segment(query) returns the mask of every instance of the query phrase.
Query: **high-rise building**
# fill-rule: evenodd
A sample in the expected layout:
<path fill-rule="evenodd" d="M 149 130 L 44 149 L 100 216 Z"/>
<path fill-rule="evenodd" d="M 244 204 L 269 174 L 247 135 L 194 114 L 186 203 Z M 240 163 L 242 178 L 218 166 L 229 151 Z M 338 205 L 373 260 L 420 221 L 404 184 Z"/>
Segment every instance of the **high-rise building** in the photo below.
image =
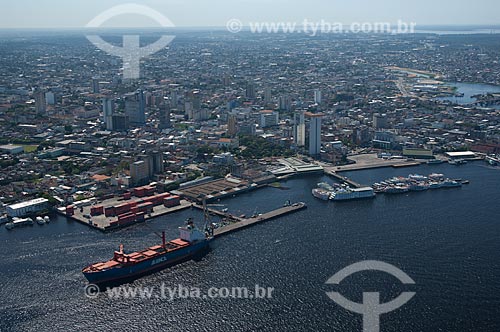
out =
<path fill-rule="evenodd" d="M 126 96 L 125 101 L 125 114 L 128 116 L 130 125 L 135 126 L 144 126 L 146 122 L 145 109 L 145 101 L 144 94 L 142 90 L 137 90 L 134 94 L 130 94 Z"/>
<path fill-rule="evenodd" d="M 270 87 L 266 87 L 264 90 L 264 102 L 267 103 L 267 104 L 272 102 L 272 91 Z"/>
<path fill-rule="evenodd" d="M 152 171 L 151 176 L 155 174 L 162 174 L 164 171 L 164 162 L 163 155 L 161 152 L 157 151 L 152 151 L 149 156 L 150 160 L 149 161 L 152 167 L 150 167 L 151 171 Z"/>
<path fill-rule="evenodd" d="M 190 95 L 191 100 L 193 108 L 194 111 L 200 110 L 202 107 L 202 101 L 201 94 L 199 90 L 194 90 Z"/>
<path fill-rule="evenodd" d="M 321 104 L 322 102 L 322 93 L 320 89 L 316 89 L 315 91 L 314 89 L 314 102 L 317 104 Z"/>
<path fill-rule="evenodd" d="M 239 132 L 243 135 L 255 136 L 256 134 L 256 124 L 252 123 L 241 123 L 239 126 Z"/>
<path fill-rule="evenodd" d="M 150 174 L 149 165 L 148 161 L 140 160 L 130 164 L 130 176 L 133 184 L 139 185 L 140 184 L 145 184 L 150 178 Z"/>
<path fill-rule="evenodd" d="M 291 99 L 289 96 L 285 95 L 279 97 L 279 109 L 282 110 L 287 111 L 291 110 Z"/>
<path fill-rule="evenodd" d="M 160 125 L 160 129 L 166 129 L 171 128 L 171 121 L 170 117 L 171 115 L 170 108 L 170 104 L 169 100 L 165 100 L 162 104 L 159 105 L 159 111 Z"/>
<path fill-rule="evenodd" d="M 271 127 L 279 125 L 279 113 L 271 110 L 264 110 L 260 112 L 260 120 L 259 124 L 261 128 Z"/>
<path fill-rule="evenodd" d="M 246 92 L 246 98 L 252 100 L 256 98 L 256 93 L 255 86 L 254 82 L 250 81 L 248 83 L 247 81 Z"/>
<path fill-rule="evenodd" d="M 382 129 L 387 128 L 387 125 L 388 123 L 386 114 L 384 114 L 374 113 L 373 118 L 373 128 L 376 129 Z"/>
<path fill-rule="evenodd" d="M 196 121 L 205 121 L 209 119 L 210 118 L 210 114 L 208 109 L 206 108 L 200 108 L 202 109 L 194 110 L 193 111 L 193 120 Z"/>
<path fill-rule="evenodd" d="M 92 81 L 92 90 L 94 94 L 96 94 L 100 93 L 100 83 L 98 78 L 93 78 Z"/>
<path fill-rule="evenodd" d="M 299 147 L 304 147 L 305 145 L 306 136 L 305 115 L 303 111 L 299 111 L 294 114 L 294 136 L 295 144 Z"/>
<path fill-rule="evenodd" d="M 44 115 L 46 112 L 46 102 L 45 93 L 40 89 L 36 89 L 34 93 L 35 105 L 36 113 L 42 115 Z"/>
<path fill-rule="evenodd" d="M 173 108 L 177 108 L 178 102 L 178 93 L 176 89 L 172 89 L 174 90 L 171 90 L 169 99 L 170 101 L 170 107 Z"/>
<path fill-rule="evenodd" d="M 308 113 L 304 114 L 310 119 L 309 132 L 309 155 L 316 156 L 320 155 L 321 151 L 321 120 L 324 114 L 316 113 Z"/>
<path fill-rule="evenodd" d="M 106 130 L 113 130 L 113 122 L 114 104 L 112 99 L 108 98 L 103 98 L 102 102 L 103 116 L 103 123 L 105 124 Z"/>
<path fill-rule="evenodd" d="M 237 123 L 237 116 L 233 114 L 229 114 L 228 117 L 228 130 L 227 132 L 228 136 L 232 137 L 236 136 L 238 132 Z"/>
<path fill-rule="evenodd" d="M 54 93 L 50 91 L 48 92 L 46 92 L 45 95 L 46 103 L 49 105 L 55 105 L 56 101 L 56 98 Z"/>
<path fill-rule="evenodd" d="M 222 82 L 225 87 L 226 87 L 230 86 L 231 82 L 231 78 L 230 75 L 226 74 L 223 77 L 223 82 Z"/>
<path fill-rule="evenodd" d="M 129 129 L 129 123 L 128 116 L 124 114 L 113 114 L 112 117 L 112 123 L 111 130 L 116 131 L 125 131 Z"/>

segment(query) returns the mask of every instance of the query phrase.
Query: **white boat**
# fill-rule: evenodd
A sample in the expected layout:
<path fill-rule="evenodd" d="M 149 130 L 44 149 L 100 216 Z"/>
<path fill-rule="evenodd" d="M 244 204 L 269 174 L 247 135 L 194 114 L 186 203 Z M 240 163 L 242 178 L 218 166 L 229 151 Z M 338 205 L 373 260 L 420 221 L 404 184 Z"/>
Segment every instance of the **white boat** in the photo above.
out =
<path fill-rule="evenodd" d="M 428 163 L 426 164 L 431 165 L 436 164 L 440 164 L 444 163 L 444 161 L 439 159 L 433 159 L 426 162 Z"/>
<path fill-rule="evenodd" d="M 462 165 L 467 164 L 467 161 L 464 159 L 449 159 L 448 163 L 452 165 Z"/>
<path fill-rule="evenodd" d="M 375 197 L 375 193 L 373 188 L 369 187 L 365 187 L 363 188 L 351 188 L 341 189 L 331 194 L 331 200 L 336 201 L 340 201 L 360 199 L 373 198 Z"/>
<path fill-rule="evenodd" d="M 429 178 L 432 180 L 443 180 L 444 178 L 444 174 L 437 173 L 433 173 L 429 175 Z"/>
<path fill-rule="evenodd" d="M 49 216 L 45 216 L 44 219 L 44 220 L 46 223 L 50 223 L 50 219 Z"/>
<path fill-rule="evenodd" d="M 322 200 L 327 201 L 330 199 L 331 192 L 324 189 L 318 188 L 312 190 L 312 195 L 317 198 Z"/>
<path fill-rule="evenodd" d="M 42 217 L 38 216 L 37 215 L 36 220 L 37 224 L 42 225 L 46 224 L 45 223 L 45 221 Z"/>
<path fill-rule="evenodd" d="M 323 182 L 322 183 L 318 183 L 317 186 L 321 189 L 323 189 L 327 191 L 333 191 L 334 189 L 330 184 Z"/>
<path fill-rule="evenodd" d="M 428 179 L 428 178 L 422 175 L 414 174 L 410 174 L 409 177 L 409 179 L 419 181 L 424 181 Z"/>
<path fill-rule="evenodd" d="M 441 187 L 444 188 L 448 188 L 461 187 L 463 183 L 459 182 L 453 180 L 447 179 L 441 183 Z"/>
<path fill-rule="evenodd" d="M 9 230 L 11 230 L 17 227 L 19 227 L 29 225 L 33 225 L 33 220 L 30 218 L 26 218 L 22 219 L 18 218 L 14 218 L 13 221 L 6 224 L 6 228 Z"/>

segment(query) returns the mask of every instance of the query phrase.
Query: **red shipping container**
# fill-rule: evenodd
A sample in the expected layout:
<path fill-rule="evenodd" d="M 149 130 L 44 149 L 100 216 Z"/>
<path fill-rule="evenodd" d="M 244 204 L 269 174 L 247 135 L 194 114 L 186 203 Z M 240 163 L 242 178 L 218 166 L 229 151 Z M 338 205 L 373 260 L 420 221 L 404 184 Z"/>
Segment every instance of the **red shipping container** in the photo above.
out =
<path fill-rule="evenodd" d="M 95 216 L 103 214 L 104 210 L 103 206 L 93 206 L 92 208 L 91 206 L 91 210 L 90 214 L 93 216 Z"/>
<path fill-rule="evenodd" d="M 66 214 L 70 216 L 73 216 L 74 214 L 74 206 L 72 205 L 70 205 L 66 207 Z"/>
<path fill-rule="evenodd" d="M 109 207 L 105 208 L 104 212 L 106 217 L 110 217 L 111 215 L 111 217 L 116 216 L 115 209 L 115 207 L 111 206 L 113 207 Z"/>
<path fill-rule="evenodd" d="M 136 220 L 137 222 L 141 222 L 145 220 L 145 213 L 141 212 L 140 212 L 136 214 Z"/>
<path fill-rule="evenodd" d="M 144 197 L 145 195 L 145 189 L 142 187 L 138 188 L 134 188 L 133 193 L 134 191 L 134 196 L 139 197 Z"/>
<path fill-rule="evenodd" d="M 179 205 L 180 205 L 180 197 L 178 196 L 172 196 L 164 199 L 163 203 L 165 207 L 173 207 Z"/>

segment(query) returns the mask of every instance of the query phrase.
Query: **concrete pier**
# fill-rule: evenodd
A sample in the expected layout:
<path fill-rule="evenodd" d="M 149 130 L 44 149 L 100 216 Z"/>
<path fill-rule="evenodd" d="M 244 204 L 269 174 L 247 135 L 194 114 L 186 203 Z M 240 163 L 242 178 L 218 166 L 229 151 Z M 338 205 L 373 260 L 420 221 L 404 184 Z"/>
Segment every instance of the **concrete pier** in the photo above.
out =
<path fill-rule="evenodd" d="M 333 177 L 337 179 L 343 183 L 350 185 L 351 187 L 358 188 L 364 187 L 364 186 L 352 180 L 337 173 L 331 169 L 325 169 L 325 174 L 326 174 Z"/>
<path fill-rule="evenodd" d="M 91 206 L 85 206 L 81 212 L 79 208 L 75 208 L 75 214 L 71 216 L 66 215 L 65 210 L 57 210 L 58 213 L 70 219 L 104 232 L 130 226 L 137 223 L 132 223 L 125 226 L 116 226 L 114 227 L 110 225 L 112 222 L 116 221 L 117 217 L 106 217 L 105 215 L 93 216 L 89 218 Z M 162 205 L 155 206 L 152 213 L 145 215 L 145 221 L 169 214 L 181 211 L 191 207 L 192 203 L 185 200 L 181 200 L 180 205 L 168 208 Z M 113 203 L 107 202 L 100 203 L 106 206 L 111 206 Z"/>
<path fill-rule="evenodd" d="M 306 204 L 301 202 L 302 203 L 297 203 L 274 210 L 256 217 L 249 218 L 245 219 L 240 219 L 240 221 L 234 223 L 214 230 L 214 236 L 215 238 L 232 233 L 245 228 L 276 218 L 292 213 L 305 209 L 307 206 Z"/>

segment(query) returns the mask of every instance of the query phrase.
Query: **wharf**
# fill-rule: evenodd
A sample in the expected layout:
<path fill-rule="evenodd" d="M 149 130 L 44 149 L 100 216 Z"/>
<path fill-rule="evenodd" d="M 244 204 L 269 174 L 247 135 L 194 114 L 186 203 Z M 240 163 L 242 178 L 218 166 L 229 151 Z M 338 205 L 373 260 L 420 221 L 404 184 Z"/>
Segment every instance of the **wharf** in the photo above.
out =
<path fill-rule="evenodd" d="M 207 209 L 207 210 L 209 214 L 218 216 L 223 218 L 227 218 L 238 222 L 244 221 L 246 219 L 239 217 L 235 216 L 226 212 L 223 212 L 219 210 L 208 208 Z M 203 206 L 197 204 L 193 204 L 193 208 L 195 208 L 203 211 L 204 210 Z"/>
<path fill-rule="evenodd" d="M 325 167 L 325 174 L 326 174 L 335 178 L 339 180 L 344 183 L 345 183 L 355 188 L 360 188 L 364 187 L 364 186 L 348 178 L 337 173 L 331 169 L 326 169 Z"/>
<path fill-rule="evenodd" d="M 408 163 L 400 164 L 395 164 L 391 166 L 394 168 L 401 168 L 412 167 L 419 166 L 422 164 L 419 162 L 406 162 Z"/>
<path fill-rule="evenodd" d="M 82 213 L 79 208 L 75 208 L 75 212 L 73 216 L 66 215 L 65 211 L 57 209 L 56 211 L 63 216 L 103 232 L 104 232 L 129 226 L 136 223 L 132 223 L 125 226 L 111 226 L 112 221 L 116 221 L 116 217 L 106 217 L 105 215 L 93 216 L 89 219 L 90 211 L 91 206 L 85 206 Z M 181 200 L 180 205 L 169 208 L 162 205 L 155 206 L 152 213 L 145 215 L 144 219 L 147 221 L 157 217 L 184 210 L 192 207 L 192 203 L 185 200 Z M 104 206 L 111 206 L 110 202 L 105 202 Z"/>
<path fill-rule="evenodd" d="M 286 206 L 270 212 L 255 217 L 244 219 L 238 218 L 241 220 L 234 223 L 214 230 L 214 236 L 215 238 L 232 233 L 237 231 L 254 225 L 260 223 L 276 218 L 292 213 L 308 208 L 306 204 L 301 202 L 302 203 L 296 203 L 289 206 Z M 226 216 L 229 218 L 229 215 Z"/>

